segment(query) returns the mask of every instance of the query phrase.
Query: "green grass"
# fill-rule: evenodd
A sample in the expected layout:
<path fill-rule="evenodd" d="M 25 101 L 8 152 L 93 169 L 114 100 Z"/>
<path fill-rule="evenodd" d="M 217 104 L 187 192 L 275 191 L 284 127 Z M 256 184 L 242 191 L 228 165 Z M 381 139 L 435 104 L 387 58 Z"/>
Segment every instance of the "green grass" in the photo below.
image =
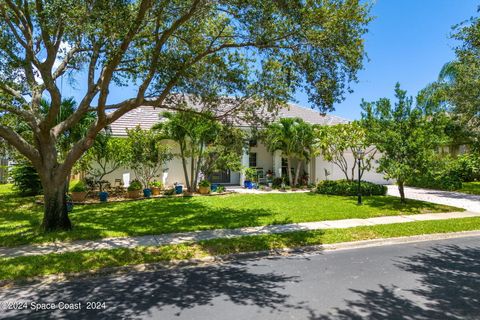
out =
<path fill-rule="evenodd" d="M 0 194 L 0 246 L 15 246 L 23 244 L 47 242 L 56 240 L 63 241 L 109 237 L 131 236 L 223 228 L 234 228 L 250 226 L 354 218 L 364 218 L 405 214 L 414 214 L 434 212 L 463 211 L 462 209 L 411 200 L 405 205 L 401 205 L 398 198 L 383 196 L 364 197 L 364 205 L 356 206 L 356 197 L 331 196 L 305 193 L 286 194 L 242 195 L 235 195 L 204 197 L 165 198 L 131 202 L 76 206 L 70 216 L 75 229 L 69 232 L 42 233 L 40 229 L 42 214 L 42 207 L 33 203 L 33 198 L 19 198 L 3 186 L 3 194 Z"/>
<path fill-rule="evenodd" d="M 480 195 L 480 181 L 476 181 L 478 182 L 466 182 L 462 183 L 462 188 L 458 190 L 457 191 L 470 194 Z"/>
<path fill-rule="evenodd" d="M 0 280 L 17 280 L 35 276 L 86 271 L 95 271 L 103 268 L 148 263 L 160 262 L 234 253 L 276 249 L 281 248 L 336 243 L 342 242 L 425 234 L 480 230 L 480 217 L 431 221 L 424 221 L 407 223 L 357 227 L 346 229 L 333 229 L 310 231 L 302 231 L 287 233 L 202 241 L 198 243 L 162 246 L 156 247 L 140 247 L 132 249 L 118 249 L 77 252 L 0 259 Z"/>

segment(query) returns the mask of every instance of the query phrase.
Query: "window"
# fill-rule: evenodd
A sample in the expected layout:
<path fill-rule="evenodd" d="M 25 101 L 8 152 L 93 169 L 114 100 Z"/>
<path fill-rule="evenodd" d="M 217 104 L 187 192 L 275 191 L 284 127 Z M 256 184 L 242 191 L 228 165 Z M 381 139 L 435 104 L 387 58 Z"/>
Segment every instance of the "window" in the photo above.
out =
<path fill-rule="evenodd" d="M 257 153 L 252 153 L 252 151 L 249 155 L 249 167 L 253 168 L 257 167 Z"/>
<path fill-rule="evenodd" d="M 252 147 L 257 147 L 257 141 L 256 139 L 252 139 L 250 140 L 249 141 L 249 146 Z"/>

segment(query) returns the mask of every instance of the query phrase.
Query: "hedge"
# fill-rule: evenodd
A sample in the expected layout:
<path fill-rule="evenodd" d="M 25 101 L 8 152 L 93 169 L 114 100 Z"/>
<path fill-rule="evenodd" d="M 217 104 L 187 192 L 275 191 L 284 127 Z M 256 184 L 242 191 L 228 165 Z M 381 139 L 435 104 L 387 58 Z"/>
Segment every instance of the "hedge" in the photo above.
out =
<path fill-rule="evenodd" d="M 354 196 L 358 194 L 358 181 L 336 180 L 327 180 L 319 182 L 316 188 L 316 192 L 320 194 L 336 195 L 349 196 Z M 361 194 L 365 196 L 378 195 L 386 195 L 387 191 L 387 187 L 386 186 L 373 183 L 365 181 L 361 181 L 360 186 Z"/>

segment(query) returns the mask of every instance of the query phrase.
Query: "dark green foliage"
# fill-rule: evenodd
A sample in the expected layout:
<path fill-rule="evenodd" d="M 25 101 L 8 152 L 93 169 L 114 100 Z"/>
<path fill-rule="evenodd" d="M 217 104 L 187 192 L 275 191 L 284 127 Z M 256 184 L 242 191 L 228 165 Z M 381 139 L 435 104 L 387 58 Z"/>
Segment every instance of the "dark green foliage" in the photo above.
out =
<path fill-rule="evenodd" d="M 142 188 L 142 184 L 137 180 L 133 180 L 130 184 L 128 188 L 128 191 L 132 191 L 141 190 Z"/>
<path fill-rule="evenodd" d="M 210 187 L 211 184 L 210 183 L 208 180 L 202 180 L 199 182 L 199 186 L 202 187 Z"/>
<path fill-rule="evenodd" d="M 317 185 L 316 192 L 322 194 L 334 195 L 353 196 L 358 195 L 358 182 L 353 181 L 341 180 L 326 180 L 322 181 Z M 362 195 L 366 196 L 377 195 L 386 195 L 387 189 L 386 185 L 380 185 L 365 181 L 361 181 L 360 187 Z"/>
<path fill-rule="evenodd" d="M 20 163 L 13 167 L 11 171 L 11 176 L 16 190 L 23 196 L 31 196 L 41 194 L 42 190 L 40 179 L 36 170 L 34 167 L 27 163 Z"/>
<path fill-rule="evenodd" d="M 412 178 L 408 180 L 408 185 L 418 187 L 445 190 L 458 190 L 462 188 L 462 182 L 471 182 L 476 180 L 480 180 L 480 158 L 474 154 L 465 154 L 455 158 L 449 158 L 439 159 L 432 164 L 432 170 L 419 175 L 412 176 Z"/>

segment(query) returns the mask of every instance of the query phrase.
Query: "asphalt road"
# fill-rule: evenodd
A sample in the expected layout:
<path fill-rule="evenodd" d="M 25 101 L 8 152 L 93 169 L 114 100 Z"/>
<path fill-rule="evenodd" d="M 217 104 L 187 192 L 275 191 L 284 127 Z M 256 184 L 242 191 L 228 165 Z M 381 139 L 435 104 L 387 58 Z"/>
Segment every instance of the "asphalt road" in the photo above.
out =
<path fill-rule="evenodd" d="M 480 238 L 465 238 L 329 252 L 304 255 L 239 261 L 219 265 L 150 272 L 140 272 L 121 275 L 79 279 L 67 282 L 6 289 L 0 292 L 0 302 L 16 300 L 26 302 L 27 310 L 5 310 L 0 312 L 0 318 L 31 319 L 53 318 L 60 319 L 206 319 L 426 319 L 480 319 Z M 60 302 L 83 304 L 80 310 L 32 311 L 31 307 L 45 307 L 44 303 L 53 303 L 58 309 Z M 100 302 L 89 307 L 97 307 L 101 310 L 86 310 L 89 302 Z"/>

